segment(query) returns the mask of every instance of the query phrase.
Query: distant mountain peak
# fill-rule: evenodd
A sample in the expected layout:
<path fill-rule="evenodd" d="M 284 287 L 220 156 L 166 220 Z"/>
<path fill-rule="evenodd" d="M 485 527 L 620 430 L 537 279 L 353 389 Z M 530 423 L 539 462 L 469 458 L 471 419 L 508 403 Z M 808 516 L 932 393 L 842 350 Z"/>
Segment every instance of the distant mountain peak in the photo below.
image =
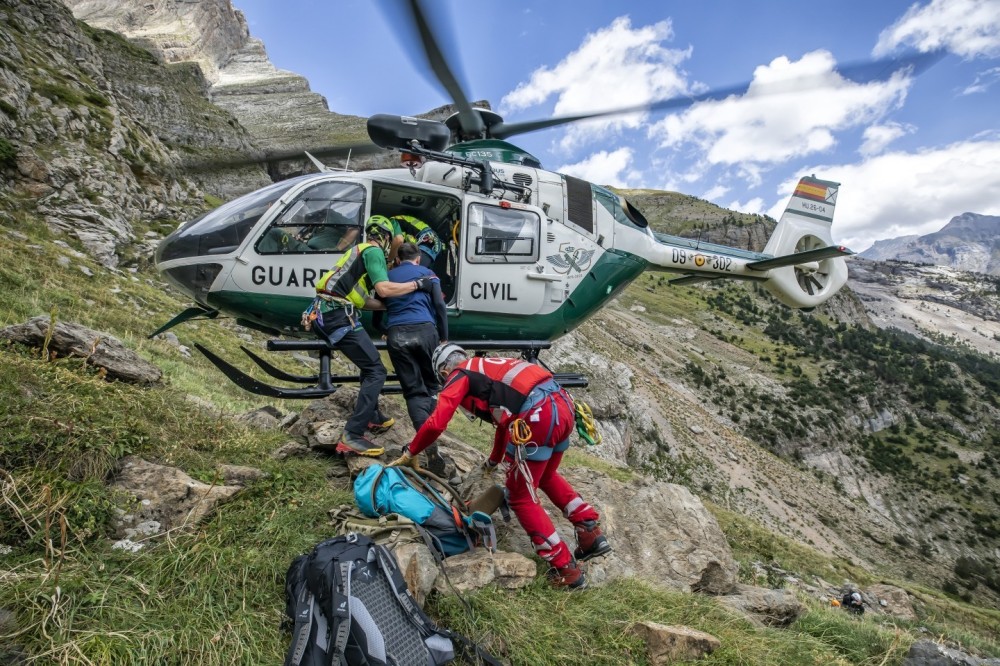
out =
<path fill-rule="evenodd" d="M 970 212 L 966 212 L 954 217 L 938 231 L 921 236 L 911 235 L 877 241 L 869 248 L 859 255 L 863 258 L 874 260 L 896 260 L 945 266 L 959 270 L 1000 275 L 1000 216 L 986 215 Z"/>

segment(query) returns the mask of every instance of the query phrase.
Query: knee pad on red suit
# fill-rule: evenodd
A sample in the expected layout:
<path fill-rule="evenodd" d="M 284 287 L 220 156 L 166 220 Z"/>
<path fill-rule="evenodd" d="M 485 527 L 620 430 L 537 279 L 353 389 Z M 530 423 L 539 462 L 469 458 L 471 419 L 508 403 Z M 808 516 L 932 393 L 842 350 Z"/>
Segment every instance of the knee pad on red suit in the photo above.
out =
<path fill-rule="evenodd" d="M 575 524 L 587 521 L 599 521 L 599 516 L 598 512 L 581 498 L 577 496 L 564 507 L 563 512 L 566 518 Z"/>
<path fill-rule="evenodd" d="M 572 554 L 568 546 L 562 541 L 557 532 L 553 532 L 552 534 L 544 538 L 536 534 L 531 535 L 531 541 L 536 554 L 556 568 L 564 567 L 573 559 Z"/>

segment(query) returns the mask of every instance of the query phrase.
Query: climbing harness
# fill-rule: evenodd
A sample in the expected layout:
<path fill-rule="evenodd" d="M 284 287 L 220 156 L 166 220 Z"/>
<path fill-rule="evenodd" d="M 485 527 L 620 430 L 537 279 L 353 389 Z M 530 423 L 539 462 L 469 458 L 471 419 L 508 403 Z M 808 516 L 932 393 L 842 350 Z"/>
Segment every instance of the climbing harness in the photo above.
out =
<path fill-rule="evenodd" d="M 306 331 L 312 330 L 314 325 L 331 346 L 336 345 L 348 333 L 358 327 L 358 321 L 353 303 L 344 299 L 333 297 L 327 294 L 322 294 L 315 298 L 302 314 L 301 324 Z M 329 302 L 335 302 L 343 308 L 348 321 L 347 325 L 338 328 L 328 334 L 323 329 L 324 324 L 321 305 L 324 301 Z"/>

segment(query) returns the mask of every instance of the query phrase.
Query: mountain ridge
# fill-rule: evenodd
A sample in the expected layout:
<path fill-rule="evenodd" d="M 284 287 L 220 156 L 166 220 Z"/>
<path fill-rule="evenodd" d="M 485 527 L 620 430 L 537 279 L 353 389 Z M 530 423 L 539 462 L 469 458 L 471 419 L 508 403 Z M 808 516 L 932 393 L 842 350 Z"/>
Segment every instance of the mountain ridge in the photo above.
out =
<path fill-rule="evenodd" d="M 920 236 L 906 236 L 876 241 L 873 246 L 860 253 L 860 257 L 867 259 L 904 261 L 923 264 L 933 264 L 957 269 L 1000 276 L 1000 216 L 985 215 L 969 212 L 954 216 L 941 230 Z"/>

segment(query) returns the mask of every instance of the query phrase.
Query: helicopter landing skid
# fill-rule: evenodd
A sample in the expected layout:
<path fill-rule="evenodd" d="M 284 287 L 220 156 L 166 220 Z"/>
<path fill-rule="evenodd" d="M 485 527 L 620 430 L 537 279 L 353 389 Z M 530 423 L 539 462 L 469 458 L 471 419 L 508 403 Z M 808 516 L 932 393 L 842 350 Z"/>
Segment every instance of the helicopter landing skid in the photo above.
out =
<path fill-rule="evenodd" d="M 247 348 L 241 346 L 241 350 L 261 369 L 272 377 L 281 381 L 312 385 L 307 387 L 297 388 L 276 386 L 265 383 L 245 373 L 197 342 L 194 347 L 234 383 L 248 392 L 268 397 L 286 399 L 316 399 L 332 394 L 343 384 L 360 382 L 359 375 L 331 375 L 330 362 L 333 349 L 323 340 L 270 340 L 267 344 L 268 351 L 309 351 L 318 353 L 320 365 L 319 372 L 314 375 L 297 375 L 286 372 L 272 365 Z M 541 363 L 538 357 L 541 351 L 550 347 L 552 342 L 544 341 L 457 341 L 454 343 L 480 356 L 490 351 L 518 351 L 526 361 Z M 576 373 L 552 373 L 559 384 L 567 388 L 587 387 L 589 382 L 586 376 Z M 382 394 L 397 394 L 403 392 L 396 374 L 387 376 L 388 383 L 383 386 Z M 385 341 L 374 341 L 375 347 L 380 350 L 385 348 Z"/>

